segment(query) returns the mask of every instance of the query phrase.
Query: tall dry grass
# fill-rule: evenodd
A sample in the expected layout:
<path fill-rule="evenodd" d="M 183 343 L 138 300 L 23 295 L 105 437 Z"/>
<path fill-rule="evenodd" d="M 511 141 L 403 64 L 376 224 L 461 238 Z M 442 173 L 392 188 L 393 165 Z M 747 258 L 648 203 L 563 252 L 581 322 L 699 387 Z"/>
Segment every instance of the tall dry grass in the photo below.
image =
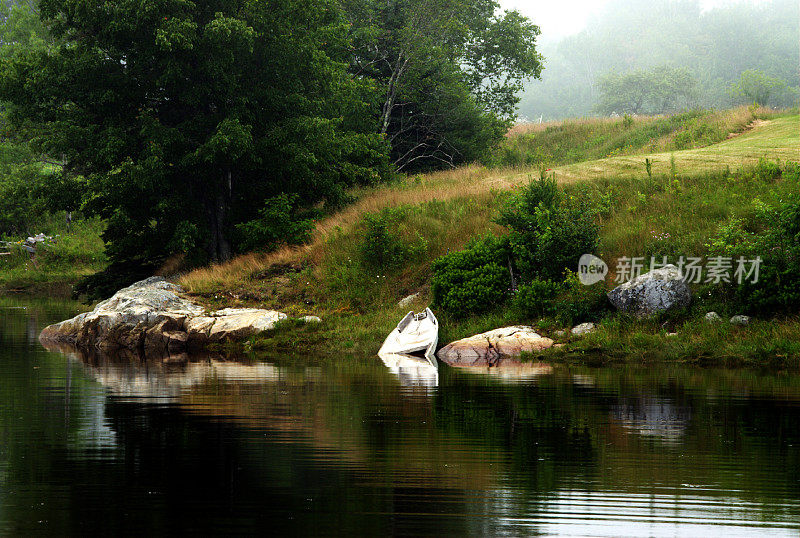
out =
<path fill-rule="evenodd" d="M 313 265 L 322 263 L 330 246 L 327 241 L 333 235 L 352 228 L 363 219 L 364 215 L 392 207 L 423 204 L 428 202 L 481 197 L 492 191 L 508 190 L 525 178 L 525 171 L 511 167 L 492 171 L 478 164 L 430 174 L 423 176 L 407 177 L 392 184 L 363 189 L 352 193 L 357 197 L 357 201 L 340 211 L 318 222 L 309 243 L 298 247 L 284 247 L 270 253 L 251 253 L 239 256 L 229 262 L 198 269 L 180 277 L 180 284 L 192 293 L 205 293 L 219 289 L 235 286 L 261 272 L 267 267 L 277 265 Z"/>
<path fill-rule="evenodd" d="M 580 118 L 573 118 L 565 120 L 556 120 L 539 123 L 516 123 L 506 134 L 507 139 L 534 133 L 540 133 L 545 132 L 550 129 L 569 127 L 602 127 L 616 124 L 620 122 L 622 118 L 616 117 L 584 117 Z M 635 116 L 635 121 L 645 122 L 664 116 L 653 116 L 644 115 L 640 116 Z"/>
<path fill-rule="evenodd" d="M 539 164 L 515 164 L 490 168 L 476 164 L 440 172 L 403 178 L 391 184 L 353 191 L 357 201 L 344 209 L 318 222 L 309 243 L 298 247 L 285 247 L 270 253 L 251 253 L 240 256 L 229 262 L 195 270 L 180 277 L 180 283 L 190 292 L 203 293 L 239 286 L 271 266 L 284 265 L 307 266 L 321 266 L 331 254 L 333 237 L 340 239 L 359 224 L 365 215 L 391 207 L 416 206 L 434 201 L 469 199 L 486 200 L 490 193 L 508 190 L 539 173 Z M 548 124 L 532 124 L 516 126 L 510 133 L 511 138 L 533 133 L 545 136 L 550 132 L 559 143 L 570 143 L 579 148 L 587 139 L 586 132 L 595 137 L 607 135 L 620 129 L 622 120 L 618 118 L 586 118 Z M 741 133 L 757 119 L 771 117 L 775 111 L 741 107 L 732 110 L 699 114 L 687 119 L 701 126 L 702 132 L 714 132 L 716 138 L 724 139 L 731 133 Z M 606 159 L 593 163 L 553 168 L 562 184 L 585 178 L 598 178 L 618 173 L 625 177 L 640 176 L 644 174 L 643 157 L 633 162 L 624 158 Z M 491 219 L 482 214 L 478 219 L 463 219 L 450 230 L 454 246 L 463 243 L 462 230 L 472 233 L 482 226 L 491 227 Z M 674 147 L 678 131 L 674 130 L 656 140 L 650 140 L 646 147 L 633 148 L 630 152 Z M 633 129 L 646 129 L 669 118 L 661 116 L 635 117 Z M 665 174 L 668 159 L 661 158 L 658 173 Z M 636 242 L 645 242 L 648 230 L 642 229 Z M 572 158 L 578 159 L 589 153 L 579 150 Z"/>

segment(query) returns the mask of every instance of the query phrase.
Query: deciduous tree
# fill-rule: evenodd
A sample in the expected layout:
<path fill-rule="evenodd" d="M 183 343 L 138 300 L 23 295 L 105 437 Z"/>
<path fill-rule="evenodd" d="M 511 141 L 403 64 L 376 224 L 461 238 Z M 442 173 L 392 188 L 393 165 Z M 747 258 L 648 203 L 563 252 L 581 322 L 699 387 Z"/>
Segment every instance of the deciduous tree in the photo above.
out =
<path fill-rule="evenodd" d="M 750 104 L 756 104 L 764 106 L 769 104 L 770 97 L 781 91 L 785 90 L 788 87 L 786 82 L 780 79 L 769 76 L 759 70 L 750 69 L 742 72 L 738 81 L 732 84 L 729 89 L 730 93 L 738 100 L 742 100 Z"/>
<path fill-rule="evenodd" d="M 62 160 L 64 173 L 85 178 L 84 208 L 107 219 L 105 238 L 112 261 L 119 263 L 152 263 L 176 250 L 204 250 L 211 261 L 224 261 L 232 255 L 231 236 L 235 224 L 256 218 L 265 201 L 281 193 L 300 193 L 302 203 L 339 202 L 346 186 L 373 181 L 386 166 L 385 147 L 374 125 L 372 88 L 369 81 L 353 79 L 341 60 L 348 49 L 348 29 L 335 3 L 327 0 L 166 0 L 155 3 L 144 0 L 40 0 L 42 20 L 59 43 L 48 50 L 30 49 L 4 62 L 0 98 L 10 103 L 11 120 L 32 137 L 41 152 Z"/>
<path fill-rule="evenodd" d="M 375 80 L 382 95 L 378 116 L 380 133 L 391 143 L 393 163 L 401 170 L 452 166 L 476 158 L 504 133 L 508 121 L 514 114 L 523 79 L 541 76 L 542 60 L 534 45 L 540 29 L 515 11 L 500 12 L 498 4 L 492 0 L 346 0 L 343 4 L 352 26 L 353 48 L 351 70 L 356 76 Z"/>
<path fill-rule="evenodd" d="M 601 77 L 599 81 L 600 98 L 595 110 L 604 114 L 618 113 L 616 114 L 666 113 L 693 106 L 698 96 L 697 81 L 687 69 L 667 66 L 659 66 L 646 70 L 637 70 L 622 74 L 612 71 Z"/>

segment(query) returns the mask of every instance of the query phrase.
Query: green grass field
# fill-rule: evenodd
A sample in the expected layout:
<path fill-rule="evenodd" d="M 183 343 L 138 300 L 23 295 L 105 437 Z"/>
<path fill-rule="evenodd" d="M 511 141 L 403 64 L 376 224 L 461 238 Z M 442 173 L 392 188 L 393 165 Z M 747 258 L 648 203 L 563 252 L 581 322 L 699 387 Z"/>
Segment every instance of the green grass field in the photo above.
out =
<path fill-rule="evenodd" d="M 652 175 L 669 175 L 673 168 L 679 175 L 694 175 L 705 172 L 716 171 L 727 168 L 733 170 L 737 168 L 755 165 L 760 158 L 785 161 L 800 161 L 800 117 L 792 115 L 759 122 L 750 130 L 732 138 L 707 147 L 670 152 L 646 153 L 608 158 L 566 165 L 555 168 L 558 178 L 563 181 L 589 180 L 610 177 L 621 179 L 630 179 L 640 177 L 645 174 L 645 158 L 652 162 Z"/>

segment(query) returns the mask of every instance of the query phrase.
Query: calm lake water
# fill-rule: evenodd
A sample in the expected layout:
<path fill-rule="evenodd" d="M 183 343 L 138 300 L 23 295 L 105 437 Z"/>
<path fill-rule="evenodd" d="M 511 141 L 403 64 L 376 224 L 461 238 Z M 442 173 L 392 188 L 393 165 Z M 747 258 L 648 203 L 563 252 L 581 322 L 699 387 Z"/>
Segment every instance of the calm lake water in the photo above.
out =
<path fill-rule="evenodd" d="M 533 367 L 501 376 L 441 368 L 438 378 L 409 372 L 394 373 L 378 359 L 275 360 L 268 362 L 236 363 L 207 359 L 179 366 L 120 359 L 86 361 L 74 355 L 46 351 L 36 340 L 42 326 L 75 314 L 75 304 L 3 298 L 0 302 L 0 534 L 192 534 L 270 533 L 286 535 L 382 535 L 797 536 L 800 523 L 800 375 L 676 368 L 577 369 Z"/>

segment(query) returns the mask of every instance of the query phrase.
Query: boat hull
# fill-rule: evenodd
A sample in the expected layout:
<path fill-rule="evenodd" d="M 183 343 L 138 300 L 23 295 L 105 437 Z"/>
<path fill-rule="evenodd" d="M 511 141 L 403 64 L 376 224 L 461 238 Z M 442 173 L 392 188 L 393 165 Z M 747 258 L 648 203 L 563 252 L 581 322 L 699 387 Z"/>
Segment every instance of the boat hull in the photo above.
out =
<path fill-rule="evenodd" d="M 415 355 L 421 355 L 432 365 L 436 365 L 435 353 L 438 342 L 438 321 L 430 310 L 426 308 L 424 312 L 415 315 L 412 311 L 408 313 L 386 339 L 379 351 L 379 355 L 390 354 Z"/>

